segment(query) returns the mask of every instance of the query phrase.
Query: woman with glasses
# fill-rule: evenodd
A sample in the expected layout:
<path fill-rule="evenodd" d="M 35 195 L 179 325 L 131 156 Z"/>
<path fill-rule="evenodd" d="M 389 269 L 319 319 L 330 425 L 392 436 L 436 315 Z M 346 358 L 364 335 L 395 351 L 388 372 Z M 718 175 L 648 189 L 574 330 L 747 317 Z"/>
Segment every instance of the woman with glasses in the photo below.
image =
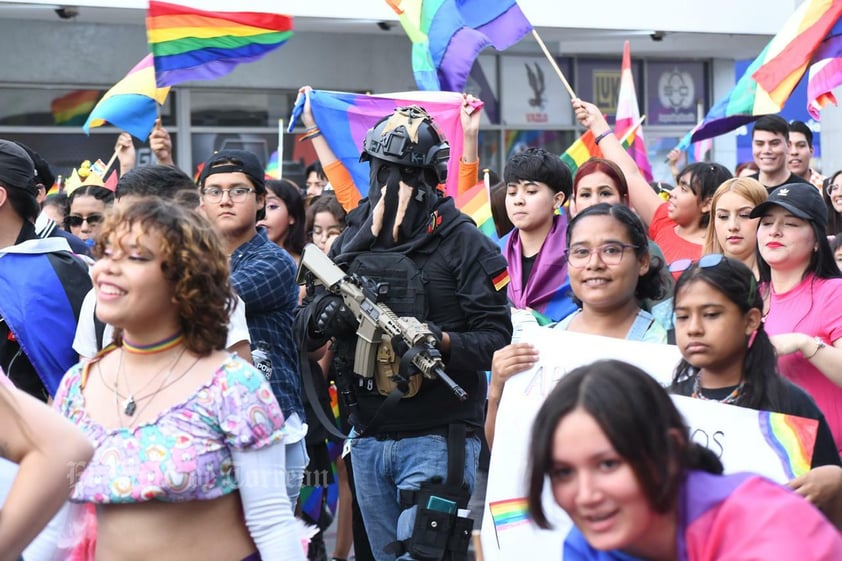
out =
<path fill-rule="evenodd" d="M 572 291 L 581 308 L 550 328 L 623 339 L 666 344 L 667 333 L 651 314 L 640 307 L 640 301 L 647 298 L 660 299 L 665 289 L 659 275 L 663 263 L 650 257 L 645 229 L 639 217 L 626 206 L 601 203 L 578 213 L 568 225 L 566 258 Z M 496 351 L 492 360 L 492 374 L 485 432 L 490 446 L 493 441 L 497 409 L 507 379 L 532 367 L 539 359 L 537 350 L 530 343 L 516 342 Z"/>
<path fill-rule="evenodd" d="M 837 237 L 842 231 L 842 169 L 831 175 L 825 183 L 825 187 L 822 194 L 827 208 L 828 222 L 827 235 Z"/>
<path fill-rule="evenodd" d="M 838 447 L 842 450 L 842 341 L 842 278 L 826 236 L 827 211 L 819 191 L 811 184 L 799 183 L 782 186 L 773 191 L 766 202 L 756 207 L 749 216 L 760 219 L 757 236 L 760 259 L 758 264 L 764 297 L 765 329 L 770 334 L 778 355 L 778 364 L 781 374 L 806 390 L 814 399 L 826 417 Z"/>
<path fill-rule="evenodd" d="M 79 187 L 71 192 L 68 198 L 67 209 L 64 221 L 65 229 L 92 246 L 96 237 L 100 232 L 107 210 L 112 204 L 114 200 L 114 192 L 101 185 L 89 185 Z"/>

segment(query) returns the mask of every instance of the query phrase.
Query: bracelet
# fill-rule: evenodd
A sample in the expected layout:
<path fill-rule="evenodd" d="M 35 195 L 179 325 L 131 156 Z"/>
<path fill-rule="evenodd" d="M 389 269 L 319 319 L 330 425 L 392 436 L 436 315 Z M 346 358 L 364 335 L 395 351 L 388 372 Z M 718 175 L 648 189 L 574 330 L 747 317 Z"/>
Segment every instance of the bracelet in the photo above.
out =
<path fill-rule="evenodd" d="M 299 138 L 298 142 L 304 142 L 312 139 L 322 135 L 322 133 L 318 127 L 314 127 L 307 130 L 304 135 Z"/>
<path fill-rule="evenodd" d="M 818 336 L 813 338 L 817 345 L 816 350 L 808 356 L 804 356 L 805 359 L 809 360 L 813 358 L 820 350 L 826 347 L 826 343 Z"/>
<path fill-rule="evenodd" d="M 598 145 L 601 141 L 602 140 L 609 135 L 613 134 L 613 131 L 609 129 L 609 130 L 599 135 L 595 138 L 595 144 Z"/>

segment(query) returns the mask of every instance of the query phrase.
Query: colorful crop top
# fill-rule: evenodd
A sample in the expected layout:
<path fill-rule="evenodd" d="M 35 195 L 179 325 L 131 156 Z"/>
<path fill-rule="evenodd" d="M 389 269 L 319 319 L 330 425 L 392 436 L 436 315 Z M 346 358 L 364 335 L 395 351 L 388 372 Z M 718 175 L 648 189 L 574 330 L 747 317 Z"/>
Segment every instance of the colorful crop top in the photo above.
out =
<path fill-rule="evenodd" d="M 210 381 L 202 386 L 184 401 L 161 413 L 154 421 L 134 427 L 107 429 L 88 416 L 82 391 L 85 382 L 83 365 L 77 364 L 66 373 L 55 396 L 55 408 L 82 429 L 95 446 L 94 456 L 80 477 L 71 496 L 71 501 L 104 504 L 119 504 L 151 501 L 177 502 L 214 499 L 237 490 L 231 449 L 257 449 L 283 441 L 283 415 L 267 381 L 257 370 L 241 359 L 231 355 L 217 370 Z"/>

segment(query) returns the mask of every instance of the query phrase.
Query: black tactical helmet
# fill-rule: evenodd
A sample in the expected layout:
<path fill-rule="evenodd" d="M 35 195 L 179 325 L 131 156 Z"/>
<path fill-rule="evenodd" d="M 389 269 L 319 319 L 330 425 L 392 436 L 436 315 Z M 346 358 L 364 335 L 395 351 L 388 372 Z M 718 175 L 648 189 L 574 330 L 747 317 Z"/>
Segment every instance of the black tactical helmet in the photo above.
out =
<path fill-rule="evenodd" d="M 360 161 L 368 161 L 372 158 L 377 158 L 391 163 L 418 168 L 428 168 L 434 170 L 439 183 L 445 183 L 450 152 L 449 145 L 430 115 L 421 107 L 417 106 L 399 107 L 390 115 L 383 118 L 372 128 L 368 130 L 365 137 Z"/>

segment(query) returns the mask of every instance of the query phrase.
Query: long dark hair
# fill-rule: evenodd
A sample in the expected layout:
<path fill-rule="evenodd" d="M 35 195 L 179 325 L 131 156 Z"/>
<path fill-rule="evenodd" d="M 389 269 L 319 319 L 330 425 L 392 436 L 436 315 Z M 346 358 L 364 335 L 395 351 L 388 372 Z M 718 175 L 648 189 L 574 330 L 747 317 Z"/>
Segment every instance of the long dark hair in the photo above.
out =
<path fill-rule="evenodd" d="M 301 254 L 307 242 L 307 227 L 304 202 L 300 187 L 292 181 L 287 179 L 266 180 L 266 189 L 282 200 L 286 207 L 288 215 L 294 218 L 294 223 L 289 226 L 284 241 L 284 248 L 297 255 Z"/>
<path fill-rule="evenodd" d="M 783 381 L 778 372 L 775 350 L 761 322 L 745 355 L 742 367 L 744 388 L 735 404 L 754 409 L 765 409 L 778 410 L 782 407 L 785 390 Z M 702 281 L 721 293 L 737 306 L 744 315 L 752 309 L 763 310 L 763 299 L 753 272 L 741 261 L 723 256 L 721 261 L 715 265 L 702 267 L 697 263 L 693 264 L 681 274 L 675 286 L 674 301 L 676 307 L 683 288 L 696 281 Z M 678 384 L 696 375 L 696 370 L 686 359 L 682 359 L 676 368 L 670 390 L 674 390 Z"/>
<path fill-rule="evenodd" d="M 575 369 L 563 377 L 546 399 L 536 416 L 532 431 L 529 458 L 528 501 L 531 518 L 540 528 L 549 528 L 550 524 L 542 507 L 541 499 L 546 476 L 552 473 L 554 436 L 557 426 L 565 416 L 577 409 L 582 409 L 593 417 L 617 453 L 629 463 L 652 509 L 662 514 L 675 508 L 681 485 L 688 470 L 699 469 L 717 474 L 722 472 L 722 465 L 711 451 L 693 442 L 683 419 L 667 393 L 653 378 L 637 367 L 618 360 L 602 360 Z"/>
<path fill-rule="evenodd" d="M 838 278 L 842 278 L 842 274 L 836 262 L 825 231 L 815 221 L 807 219 L 813 232 L 817 248 L 813 253 L 807 268 L 804 274 L 805 278 L 811 272 L 815 277 L 825 279 Z M 758 248 L 756 253 L 757 257 L 757 264 L 761 282 L 765 284 L 769 288 L 771 281 L 771 268 L 762 256 Z"/>
<path fill-rule="evenodd" d="M 568 223 L 566 237 L 568 250 L 573 230 L 580 221 L 589 216 L 611 216 L 624 226 L 631 242 L 635 247 L 635 255 L 639 258 L 650 254 L 650 263 L 649 270 L 643 275 L 638 278 L 635 295 L 639 302 L 646 299 L 659 300 L 665 297 L 666 290 L 661 277 L 661 271 L 664 267 L 663 261 L 656 256 L 651 256 L 649 250 L 649 242 L 645 228 L 640 218 L 628 207 L 622 204 L 599 203 L 585 209 L 579 213 Z M 577 300 L 577 305 L 581 302 Z"/>
<path fill-rule="evenodd" d="M 715 193 L 717 188 L 725 181 L 733 177 L 729 169 L 719 164 L 707 162 L 697 162 L 685 166 L 679 173 L 677 177 L 679 180 L 684 176 L 689 175 L 688 183 L 692 191 L 697 195 L 699 202 L 703 202 L 707 199 L 712 198 Z M 710 211 L 701 214 L 699 223 L 700 227 L 706 227 L 710 221 Z"/>
<path fill-rule="evenodd" d="M 836 235 L 842 233 L 842 216 L 834 207 L 831 199 L 827 192 L 830 185 L 834 183 L 834 180 L 842 174 L 842 170 L 840 170 L 831 175 L 823 184 L 822 192 L 822 196 L 827 207 L 828 222 L 827 235 Z"/>

